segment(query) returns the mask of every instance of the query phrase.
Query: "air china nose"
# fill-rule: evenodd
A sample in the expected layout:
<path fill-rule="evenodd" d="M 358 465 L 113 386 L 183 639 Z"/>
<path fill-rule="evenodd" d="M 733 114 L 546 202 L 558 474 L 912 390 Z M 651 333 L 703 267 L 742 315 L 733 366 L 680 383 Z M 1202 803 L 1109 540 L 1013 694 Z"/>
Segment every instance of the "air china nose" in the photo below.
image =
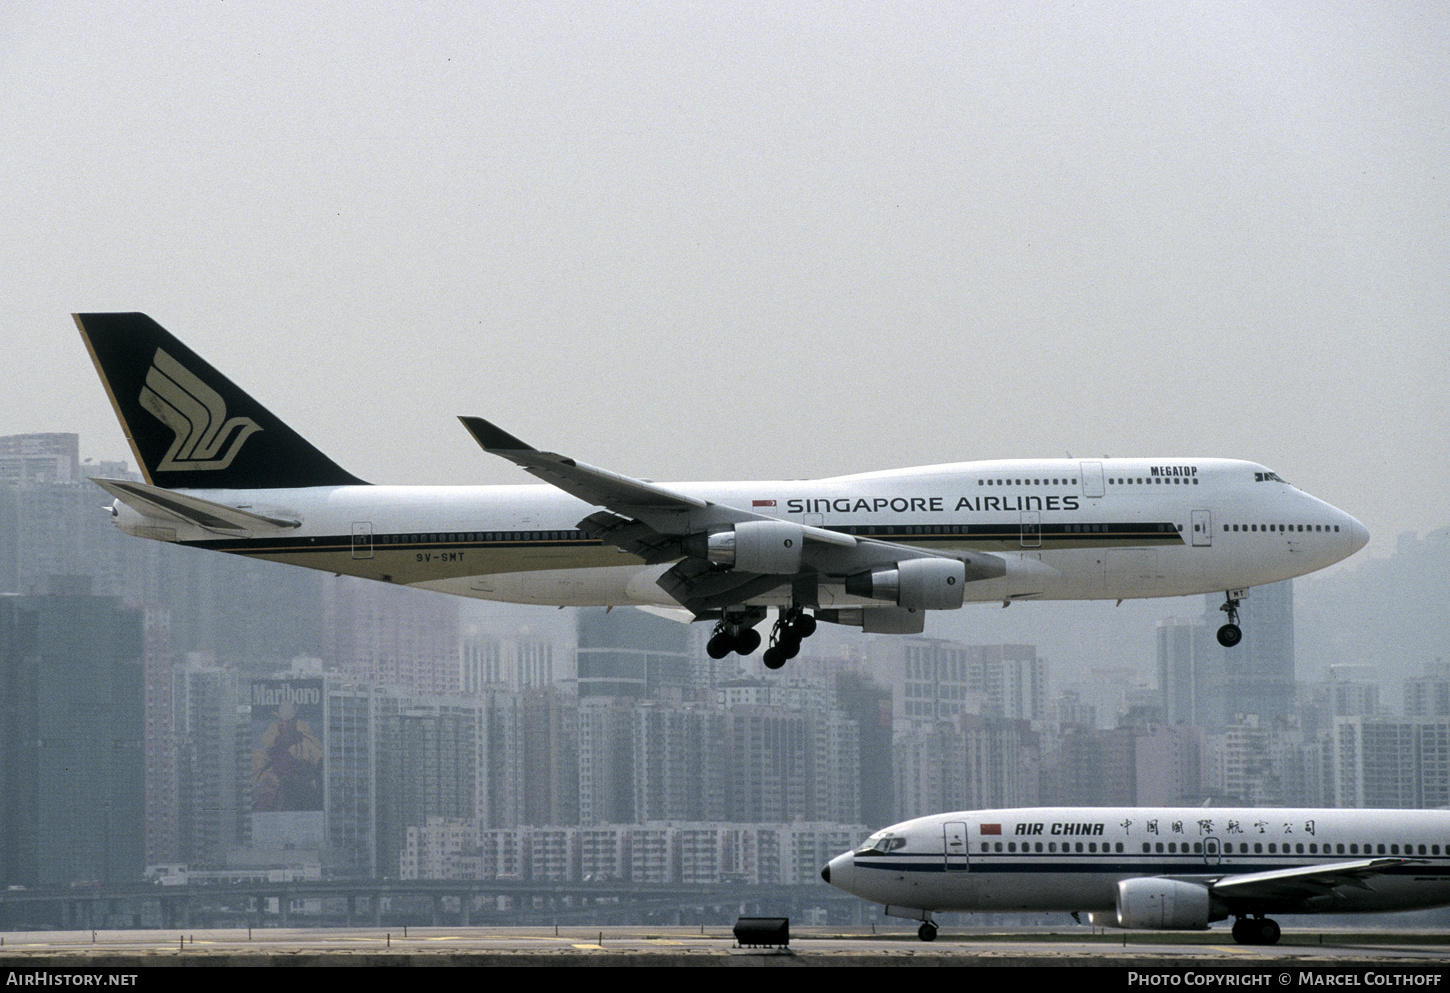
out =
<path fill-rule="evenodd" d="M 849 890 L 850 881 L 854 870 L 852 853 L 845 852 L 832 859 L 821 871 L 821 876 L 824 881 L 836 887 Z"/>

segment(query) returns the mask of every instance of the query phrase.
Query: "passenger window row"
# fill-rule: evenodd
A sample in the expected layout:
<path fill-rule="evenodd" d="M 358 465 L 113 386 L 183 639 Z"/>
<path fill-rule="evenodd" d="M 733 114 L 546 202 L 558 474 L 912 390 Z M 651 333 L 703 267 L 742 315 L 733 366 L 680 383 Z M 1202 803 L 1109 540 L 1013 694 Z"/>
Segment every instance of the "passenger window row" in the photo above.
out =
<path fill-rule="evenodd" d="M 1073 853 L 1075 843 L 1075 852 L 1080 854 L 1113 853 L 1124 853 L 1124 843 L 1122 843 L 1096 842 L 1062 842 L 1061 853 Z M 1056 853 L 1060 850 L 1057 842 L 1022 842 L 1020 851 L 1024 853 Z M 1004 845 L 1006 853 L 1015 853 L 1019 851 L 1017 842 L 999 842 L 982 842 L 980 850 L 983 854 L 1004 853 Z"/>
<path fill-rule="evenodd" d="M 1226 855 L 1240 854 L 1353 855 L 1441 856 L 1441 845 L 1409 844 L 1340 844 L 1255 842 L 1224 842 L 1221 851 Z M 1146 854 L 1204 854 L 1203 841 L 1185 842 L 1143 842 L 1142 851 Z M 1097 854 L 1100 848 L 1102 853 L 1124 852 L 1124 843 L 1062 842 L 1060 853 Z M 1018 853 L 1018 842 L 981 842 L 980 853 Z M 1022 842 L 1021 853 L 1059 853 L 1058 842 Z M 878 850 L 888 850 L 878 843 Z M 1450 845 L 1445 853 L 1450 855 Z"/>
<path fill-rule="evenodd" d="M 582 531 L 574 530 L 555 531 L 479 532 L 426 533 L 422 534 L 379 534 L 373 539 L 378 544 L 437 544 L 441 543 L 525 541 L 580 540 L 588 537 Z"/>
<path fill-rule="evenodd" d="M 1125 478 L 1113 477 L 1107 479 L 1108 485 L 1140 485 L 1167 484 L 1198 485 L 1199 480 L 1195 477 L 1190 478 L 1176 477 L 1143 477 L 1137 478 L 1131 477 Z"/>
<path fill-rule="evenodd" d="M 985 478 L 978 480 L 978 486 L 1038 486 L 1049 485 L 1053 486 L 1076 485 L 1076 478 Z"/>
<path fill-rule="evenodd" d="M 1340 532 L 1340 525 L 1278 524 L 1223 524 L 1223 532 L 1260 532 L 1264 533 L 1273 532 L 1277 533 L 1294 532 Z"/>

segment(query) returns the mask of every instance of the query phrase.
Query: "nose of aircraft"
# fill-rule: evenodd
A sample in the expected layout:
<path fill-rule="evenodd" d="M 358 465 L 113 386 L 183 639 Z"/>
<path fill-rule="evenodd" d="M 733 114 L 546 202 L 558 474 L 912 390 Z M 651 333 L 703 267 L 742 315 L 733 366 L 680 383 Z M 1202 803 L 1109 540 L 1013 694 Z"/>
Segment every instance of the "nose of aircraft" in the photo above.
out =
<path fill-rule="evenodd" d="M 831 860 L 821 871 L 821 877 L 827 883 L 842 889 L 848 889 L 852 872 L 853 855 L 849 852 L 844 852 Z"/>
<path fill-rule="evenodd" d="M 1369 534 L 1366 528 L 1357 520 L 1350 516 L 1348 526 L 1350 538 L 1351 555 L 1364 547 L 1369 542 Z"/>

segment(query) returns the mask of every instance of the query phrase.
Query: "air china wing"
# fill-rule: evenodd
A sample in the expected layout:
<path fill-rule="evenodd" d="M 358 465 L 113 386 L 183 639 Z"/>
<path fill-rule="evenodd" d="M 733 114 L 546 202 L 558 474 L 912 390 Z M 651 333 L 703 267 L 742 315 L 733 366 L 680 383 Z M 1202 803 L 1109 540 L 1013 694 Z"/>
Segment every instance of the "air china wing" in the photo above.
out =
<path fill-rule="evenodd" d="M 682 560 L 659 580 L 659 586 L 696 614 L 737 604 L 809 574 L 842 578 L 877 567 L 917 559 L 948 559 L 963 562 L 966 580 L 1003 576 L 1007 566 L 998 556 L 982 553 L 947 555 L 792 522 L 682 494 L 656 484 L 610 472 L 555 453 L 539 451 L 480 417 L 459 417 L 484 451 L 510 460 L 530 474 L 587 503 L 607 509 L 584 518 L 577 526 L 593 537 L 654 563 Z"/>
<path fill-rule="evenodd" d="M 1330 895 L 1341 886 L 1372 890 L 1371 880 L 1387 869 L 1413 863 L 1414 859 L 1394 858 L 1379 858 L 1286 869 L 1281 869 L 1224 877 L 1211 885 L 1212 894 L 1225 900 L 1280 901 L 1306 900 Z"/>

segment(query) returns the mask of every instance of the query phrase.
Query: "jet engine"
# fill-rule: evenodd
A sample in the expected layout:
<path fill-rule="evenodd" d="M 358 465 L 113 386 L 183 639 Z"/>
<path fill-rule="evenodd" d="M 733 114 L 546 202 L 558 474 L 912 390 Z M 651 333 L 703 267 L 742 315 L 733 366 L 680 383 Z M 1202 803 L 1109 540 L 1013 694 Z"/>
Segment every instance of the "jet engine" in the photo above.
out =
<path fill-rule="evenodd" d="M 898 562 L 893 568 L 873 570 L 846 577 L 845 591 L 854 596 L 892 602 L 900 607 L 917 610 L 940 610 L 959 609 L 963 604 L 966 582 L 966 566 L 961 560 L 942 558 L 921 558 Z"/>
<path fill-rule="evenodd" d="M 785 521 L 767 520 L 739 522 L 730 530 L 712 533 L 707 536 L 693 536 L 697 539 L 703 537 L 703 557 L 716 564 L 729 566 L 744 572 L 772 575 L 793 575 L 800 570 L 805 541 L 803 525 Z M 699 550 L 687 546 L 687 550 L 698 555 Z"/>
<path fill-rule="evenodd" d="M 1201 930 L 1207 928 L 1210 920 L 1211 900 L 1209 889 L 1202 884 L 1155 877 L 1123 879 L 1117 883 L 1116 926 L 1126 928 L 1169 930 Z M 1099 919 L 1100 914 L 1092 914 L 1093 923 L 1106 923 Z"/>

